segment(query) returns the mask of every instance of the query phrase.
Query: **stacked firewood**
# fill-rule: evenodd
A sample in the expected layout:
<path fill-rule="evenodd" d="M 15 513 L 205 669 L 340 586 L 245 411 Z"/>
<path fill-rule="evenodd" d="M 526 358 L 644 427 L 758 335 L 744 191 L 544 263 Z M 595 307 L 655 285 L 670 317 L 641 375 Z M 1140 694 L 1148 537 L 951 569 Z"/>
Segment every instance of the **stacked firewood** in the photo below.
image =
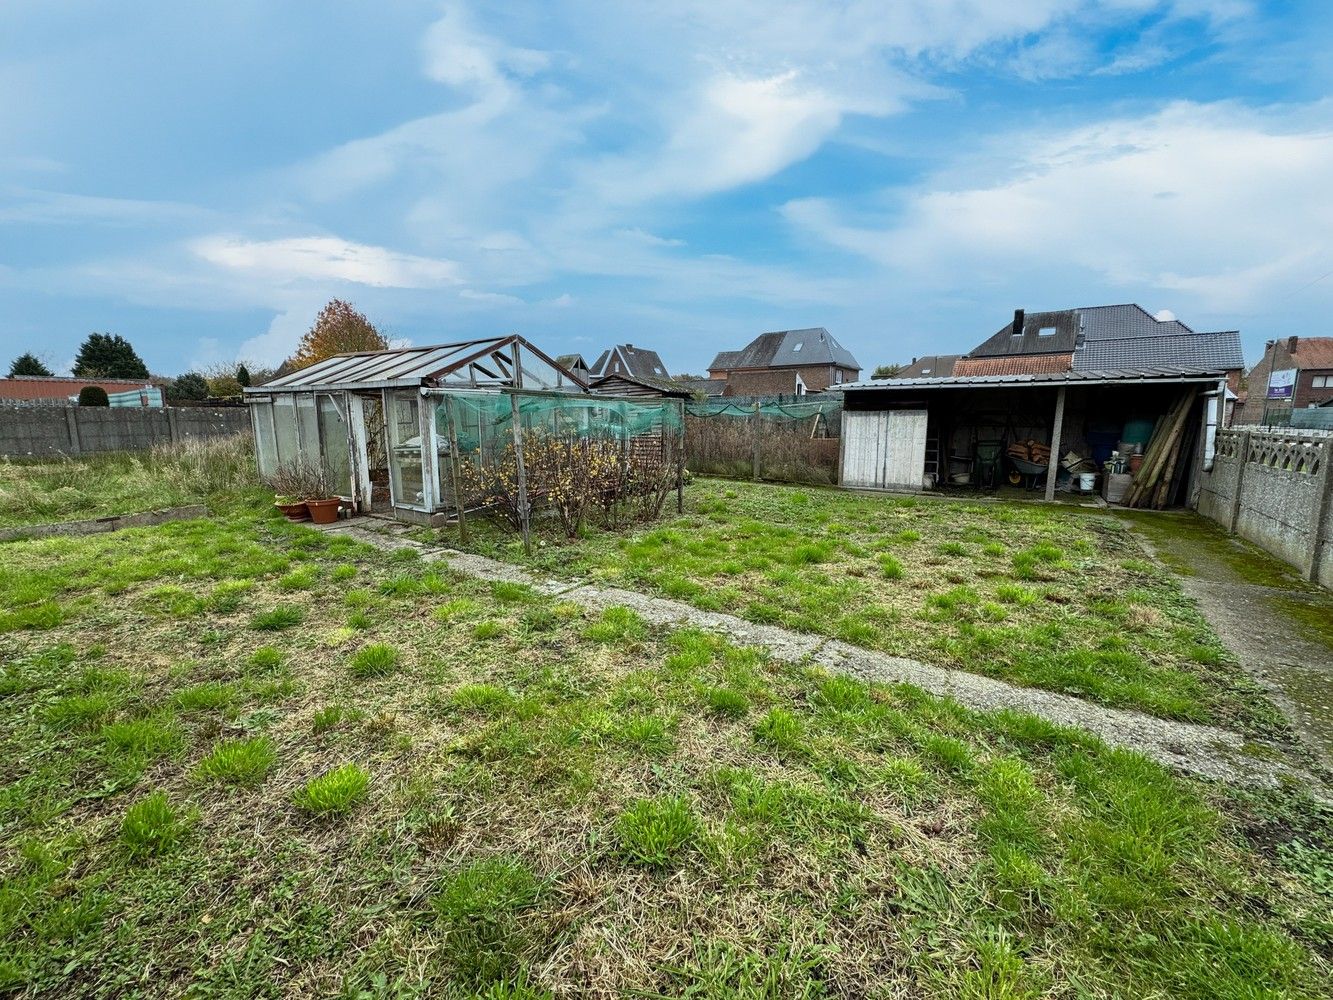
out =
<path fill-rule="evenodd" d="M 1143 461 L 1132 481 L 1123 503 L 1127 507 L 1162 509 L 1166 506 L 1176 478 L 1187 473 L 1190 456 L 1182 454 L 1188 420 L 1196 398 L 1196 392 L 1191 390 L 1182 395 L 1156 427 L 1145 451 Z"/>
<path fill-rule="evenodd" d="M 1050 446 L 1044 443 L 1029 439 L 1029 440 L 1012 442 L 1007 448 L 1007 452 L 1010 457 L 1045 466 L 1050 462 Z"/>

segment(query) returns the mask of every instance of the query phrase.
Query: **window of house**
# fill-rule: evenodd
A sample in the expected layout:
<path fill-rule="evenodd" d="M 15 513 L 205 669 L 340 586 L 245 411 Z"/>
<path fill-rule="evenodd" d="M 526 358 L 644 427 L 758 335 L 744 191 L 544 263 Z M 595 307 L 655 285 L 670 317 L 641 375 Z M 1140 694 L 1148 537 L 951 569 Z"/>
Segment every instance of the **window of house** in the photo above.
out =
<path fill-rule="evenodd" d="M 795 395 L 806 395 L 806 387 L 799 373 L 795 376 Z"/>
<path fill-rule="evenodd" d="M 1324 388 L 1329 386 L 1329 380 L 1330 376 L 1322 375 L 1317 375 L 1312 378 L 1312 388 Z"/>
<path fill-rule="evenodd" d="M 803 346 L 803 341 L 795 344 L 792 349 L 794 353 L 800 352 Z"/>
<path fill-rule="evenodd" d="M 835 384 L 843 382 L 843 371 L 839 369 L 835 371 Z"/>
<path fill-rule="evenodd" d="M 1039 329 L 1038 334 L 1041 337 L 1055 336 L 1056 332 L 1056 326 L 1044 326 Z"/>

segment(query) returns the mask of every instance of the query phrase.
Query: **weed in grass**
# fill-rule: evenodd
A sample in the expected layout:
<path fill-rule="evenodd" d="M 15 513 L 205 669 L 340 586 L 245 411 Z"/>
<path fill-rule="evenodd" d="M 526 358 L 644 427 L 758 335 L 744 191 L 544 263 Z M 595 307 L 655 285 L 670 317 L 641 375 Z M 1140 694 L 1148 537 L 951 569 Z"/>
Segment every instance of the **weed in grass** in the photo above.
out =
<path fill-rule="evenodd" d="M 334 582 L 344 583 L 355 578 L 358 572 L 357 566 L 349 564 L 341 564 L 333 568 L 329 578 Z"/>
<path fill-rule="evenodd" d="M 102 727 L 100 735 L 109 749 L 125 754 L 140 755 L 149 759 L 173 753 L 183 745 L 183 739 L 179 730 L 169 716 L 157 716 L 146 718 L 113 722 Z"/>
<path fill-rule="evenodd" d="M 60 729 L 88 729 L 97 725 L 109 717 L 115 711 L 115 704 L 111 696 L 104 692 L 97 692 L 89 694 L 67 696 L 53 703 L 46 711 L 47 721 L 54 727 Z"/>
<path fill-rule="evenodd" d="M 503 636 L 506 631 L 505 623 L 497 619 L 488 619 L 476 624 L 473 630 L 473 638 L 480 640 L 489 640 Z"/>
<path fill-rule="evenodd" d="M 229 684 L 214 681 L 188 687 L 177 692 L 173 699 L 174 704 L 184 711 L 213 711 L 230 707 L 236 698 L 236 690 Z"/>
<path fill-rule="evenodd" d="M 384 643 L 375 643 L 364 646 L 353 655 L 349 662 L 349 669 L 353 676 L 360 678 L 385 677 L 394 670 L 399 660 L 398 650 L 392 645 Z"/>
<path fill-rule="evenodd" d="M 311 589 L 318 580 L 319 572 L 318 567 L 311 565 L 306 565 L 283 576 L 276 582 L 279 589 L 290 591 Z"/>
<path fill-rule="evenodd" d="M 478 602 L 470 598 L 463 597 L 454 599 L 441 604 L 432 611 L 432 616 L 438 621 L 444 623 L 451 623 L 479 611 L 481 606 Z"/>
<path fill-rule="evenodd" d="M 1029 607 L 1035 604 L 1039 599 L 1037 593 L 1026 587 L 1014 584 L 1002 584 L 996 588 L 995 595 L 998 601 L 1020 607 Z"/>
<path fill-rule="evenodd" d="M 253 615 L 250 624 L 251 628 L 258 631 L 280 631 L 294 627 L 304 621 L 304 613 L 302 609 L 293 605 L 280 605 L 270 610 Z"/>
<path fill-rule="evenodd" d="M 127 811 L 121 823 L 120 839 L 132 855 L 137 856 L 163 854 L 175 847 L 182 839 L 188 827 L 188 820 L 177 808 L 173 806 L 164 792 L 158 791 L 149 795 L 133 805 Z"/>
<path fill-rule="evenodd" d="M 362 609 L 371 605 L 374 601 L 374 596 L 369 590 L 361 588 L 347 590 L 343 595 L 343 602 L 346 607 L 354 609 Z"/>
<path fill-rule="evenodd" d="M 705 703 L 712 712 L 718 715 L 735 719 L 741 718 L 747 714 L 750 706 L 749 700 L 743 692 L 728 687 L 713 687 L 705 690 L 703 696 Z"/>
<path fill-rule="evenodd" d="M 923 739 L 920 749 L 950 772 L 960 774 L 967 772 L 973 765 L 974 759 L 971 749 L 962 741 L 933 731 Z"/>
<path fill-rule="evenodd" d="M 544 606 L 533 606 L 525 609 L 520 618 L 520 625 L 529 632 L 542 633 L 553 631 L 559 626 L 561 619 L 554 609 Z"/>
<path fill-rule="evenodd" d="M 802 753 L 806 750 L 805 735 L 805 726 L 801 719 L 786 709 L 775 707 L 755 726 L 754 733 L 757 740 L 782 753 Z"/>
<path fill-rule="evenodd" d="M 317 815 L 339 815 L 347 813 L 366 796 L 370 782 L 370 773 L 355 763 L 349 763 L 310 780 L 294 797 L 295 804 L 307 812 Z"/>
<path fill-rule="evenodd" d="M 628 608 L 620 606 L 606 608 L 597 620 L 587 625 L 584 630 L 584 636 L 592 641 L 604 644 L 621 644 L 644 641 L 648 635 L 647 623 L 638 615 Z"/>
<path fill-rule="evenodd" d="M 941 555 L 952 556 L 965 556 L 968 552 L 967 546 L 961 542 L 953 541 L 947 541 L 936 546 L 936 552 Z"/>
<path fill-rule="evenodd" d="M 814 697 L 814 704 L 840 712 L 862 713 L 871 707 L 872 702 L 866 685 L 852 678 L 840 676 L 834 676 L 822 680 Z"/>
<path fill-rule="evenodd" d="M 498 857 L 472 863 L 447 880 L 432 901 L 432 906 L 449 939 L 448 957 L 455 981 L 476 986 L 514 975 L 521 957 L 535 943 L 531 928 L 526 926 L 522 917 L 538 903 L 542 886 L 535 874 L 518 858 Z M 532 995 L 522 984 L 525 979 L 520 972 L 518 992 L 512 986 L 493 986 L 476 996 L 517 997 Z"/>
<path fill-rule="evenodd" d="M 230 740 L 219 744 L 197 765 L 196 774 L 204 780 L 225 784 L 253 786 L 262 782 L 277 760 L 277 748 L 269 737 L 260 736 L 255 738 Z"/>
<path fill-rule="evenodd" d="M 676 865 L 694 844 L 698 833 L 698 822 L 688 799 L 682 796 L 638 800 L 618 816 L 615 829 L 622 855 L 632 863 L 657 868 L 666 868 Z"/>
<path fill-rule="evenodd" d="M 312 732 L 319 734 L 331 730 L 344 722 L 356 721 L 365 715 L 361 710 L 334 704 L 317 710 L 312 719 Z"/>
<path fill-rule="evenodd" d="M 284 661 L 283 654 L 276 648 L 272 646 L 262 646 L 255 650 L 249 658 L 248 664 L 252 672 L 263 675 L 275 673 L 281 669 Z"/>
<path fill-rule="evenodd" d="M 668 722 L 657 716 L 637 716 L 623 720 L 617 734 L 619 741 L 643 753 L 655 756 L 667 756 L 673 751 L 673 742 Z"/>
<path fill-rule="evenodd" d="M 508 581 L 495 581 L 490 584 L 491 593 L 495 600 L 502 603 L 526 603 L 535 599 L 536 593 L 529 585 L 521 583 Z"/>
<path fill-rule="evenodd" d="M 253 583 L 249 581 L 223 581 L 214 587 L 207 601 L 207 606 L 210 611 L 221 614 L 229 614 L 239 609 L 243 602 L 245 597 L 253 588 Z"/>
<path fill-rule="evenodd" d="M 894 580 L 901 579 L 904 573 L 904 568 L 900 560 L 891 554 L 884 553 L 879 556 L 878 561 L 881 573 L 885 578 Z"/>
<path fill-rule="evenodd" d="M 346 627 L 353 630 L 360 631 L 364 631 L 370 629 L 374 623 L 372 617 L 366 612 L 362 610 L 356 610 L 349 613 L 346 620 Z"/>
<path fill-rule="evenodd" d="M 507 708 L 513 703 L 514 697 L 510 692 L 489 683 L 476 683 L 462 686 L 452 696 L 452 703 L 460 709 L 485 714 L 492 714 Z"/>

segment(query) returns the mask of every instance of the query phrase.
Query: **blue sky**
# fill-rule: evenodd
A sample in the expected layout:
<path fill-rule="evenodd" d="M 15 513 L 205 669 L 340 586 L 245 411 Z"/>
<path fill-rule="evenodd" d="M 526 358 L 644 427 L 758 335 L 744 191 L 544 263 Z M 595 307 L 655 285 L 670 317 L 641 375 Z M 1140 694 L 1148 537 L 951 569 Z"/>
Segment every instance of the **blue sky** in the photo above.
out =
<path fill-rule="evenodd" d="M 238 359 L 274 364 L 288 353 L 329 297 L 349 298 L 394 338 L 421 344 L 520 331 L 555 354 L 627 341 L 657 348 L 672 371 L 700 371 L 718 349 L 739 347 L 763 330 L 825 325 L 866 365 L 968 348 L 998 328 L 1013 311 L 1133 301 L 1202 329 L 1241 328 L 1251 361 L 1272 336 L 1328 334 L 1333 296 L 1333 23 L 1326 3 L 1235 0 L 900 0 L 896 2 L 451 3 L 234 0 L 220 5 L 6 0 L 0 8 L 0 338 L 6 358 L 31 349 L 62 370 L 90 330 L 120 333 L 162 374 Z"/>

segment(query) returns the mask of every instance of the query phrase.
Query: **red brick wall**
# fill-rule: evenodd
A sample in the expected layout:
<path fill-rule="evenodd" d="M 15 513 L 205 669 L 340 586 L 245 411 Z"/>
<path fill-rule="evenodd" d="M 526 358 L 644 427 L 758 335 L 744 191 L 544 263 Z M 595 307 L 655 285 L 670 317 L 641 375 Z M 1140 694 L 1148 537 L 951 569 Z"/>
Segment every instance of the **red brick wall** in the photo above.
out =
<path fill-rule="evenodd" d="M 0 399 L 21 400 L 50 399 L 65 399 L 71 396 L 77 396 L 81 389 L 87 386 L 98 386 L 104 389 L 108 394 L 140 389 L 150 382 L 146 381 L 83 379 L 59 377 L 50 378 L 28 377 L 0 379 Z"/>
<path fill-rule="evenodd" d="M 820 392 L 836 384 L 837 367 L 832 365 L 813 365 L 808 366 L 774 369 L 732 370 L 729 374 L 724 396 L 755 396 L 796 393 L 796 377 L 798 373 L 807 392 Z M 859 373 L 843 369 L 843 382 L 853 381 Z"/>

